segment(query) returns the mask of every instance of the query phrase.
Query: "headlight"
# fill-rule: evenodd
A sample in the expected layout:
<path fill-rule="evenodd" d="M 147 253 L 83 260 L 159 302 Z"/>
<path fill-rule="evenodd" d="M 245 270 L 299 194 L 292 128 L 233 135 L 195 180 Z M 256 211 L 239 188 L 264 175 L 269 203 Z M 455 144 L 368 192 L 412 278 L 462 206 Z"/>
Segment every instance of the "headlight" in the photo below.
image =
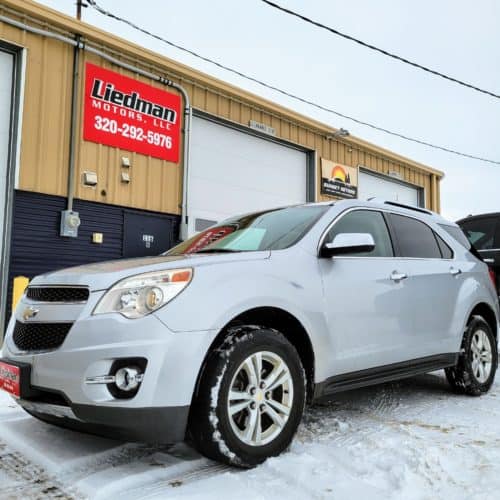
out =
<path fill-rule="evenodd" d="M 158 309 L 167 303 L 180 293 L 191 281 L 193 273 L 192 268 L 185 268 L 166 271 L 146 273 L 130 277 L 119 282 L 106 292 L 94 310 L 93 315 L 115 312 L 119 313 L 128 318 L 138 318 L 146 315 Z"/>

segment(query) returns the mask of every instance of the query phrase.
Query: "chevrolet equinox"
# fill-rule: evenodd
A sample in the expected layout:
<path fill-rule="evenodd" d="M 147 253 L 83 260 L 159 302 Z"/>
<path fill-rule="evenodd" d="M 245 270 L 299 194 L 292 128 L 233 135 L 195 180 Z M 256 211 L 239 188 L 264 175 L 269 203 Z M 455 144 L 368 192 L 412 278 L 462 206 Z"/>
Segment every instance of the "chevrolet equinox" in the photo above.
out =
<path fill-rule="evenodd" d="M 28 413 L 46 422 L 83 431 L 132 440 L 168 443 L 188 439 L 206 456 L 242 467 L 252 467 L 288 448 L 300 422 L 305 404 L 331 397 L 337 392 L 442 369 L 455 392 L 478 396 L 491 388 L 497 367 L 498 299 L 486 265 L 460 242 L 460 227 L 427 210 L 381 201 L 347 200 L 280 208 L 232 218 L 192 237 L 160 256 L 99 263 L 59 271 L 33 278 L 8 325 L 0 363 L 0 387 L 12 394 Z"/>

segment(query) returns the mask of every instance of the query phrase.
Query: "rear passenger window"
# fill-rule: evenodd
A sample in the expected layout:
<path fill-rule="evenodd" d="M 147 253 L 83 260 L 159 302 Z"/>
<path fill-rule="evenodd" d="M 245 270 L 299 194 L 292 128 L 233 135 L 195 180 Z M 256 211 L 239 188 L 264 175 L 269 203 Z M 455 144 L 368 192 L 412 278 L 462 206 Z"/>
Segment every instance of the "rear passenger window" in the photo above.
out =
<path fill-rule="evenodd" d="M 370 252 L 366 252 L 349 255 L 356 256 L 383 257 L 392 257 L 394 254 L 391 240 L 388 229 L 383 216 L 380 212 L 368 210 L 357 210 L 348 213 L 340 218 L 329 231 L 326 237 L 326 241 L 331 242 L 336 235 L 343 233 L 368 233 L 372 235 L 375 243 L 375 249 Z"/>
<path fill-rule="evenodd" d="M 395 236 L 399 246 L 400 256 L 414 258 L 441 258 L 441 253 L 432 229 L 422 222 L 415 219 L 390 213 L 390 220 L 395 232 Z"/>
<path fill-rule="evenodd" d="M 443 239 L 436 233 L 434 233 L 438 243 L 439 248 L 441 252 L 442 257 L 445 259 L 452 259 L 453 257 L 453 252 L 451 249 Z"/>
<path fill-rule="evenodd" d="M 460 227 L 456 226 L 451 226 L 443 224 L 438 225 L 443 229 L 458 242 L 468 250 L 471 248 L 471 244 Z"/>

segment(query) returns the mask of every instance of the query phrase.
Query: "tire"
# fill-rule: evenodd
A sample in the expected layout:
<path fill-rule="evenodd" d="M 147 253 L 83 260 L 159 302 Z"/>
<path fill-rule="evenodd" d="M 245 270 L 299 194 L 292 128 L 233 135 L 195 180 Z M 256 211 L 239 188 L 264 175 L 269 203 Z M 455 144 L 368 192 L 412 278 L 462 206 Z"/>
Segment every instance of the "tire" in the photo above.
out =
<path fill-rule="evenodd" d="M 306 376 L 296 349 L 276 330 L 258 327 L 243 326 L 231 329 L 222 345 L 211 353 L 206 363 L 194 398 L 189 421 L 189 434 L 195 447 L 203 454 L 212 459 L 245 468 L 251 468 L 263 462 L 269 457 L 279 455 L 290 445 L 302 417 L 306 398 Z M 261 358 L 261 376 L 257 379 L 256 361 Z M 269 387 L 276 386 L 270 391 L 260 387 L 260 383 L 270 381 Z M 234 413 L 230 414 L 230 405 Z M 230 388 L 233 392 L 230 399 Z"/>
<path fill-rule="evenodd" d="M 456 392 L 473 396 L 478 396 L 487 392 L 493 383 L 497 369 L 498 359 L 497 343 L 491 328 L 485 320 L 480 316 L 473 316 L 466 328 L 461 347 L 461 352 L 456 366 L 445 369 L 446 376 L 451 386 Z M 487 359 L 491 359 L 488 365 Z"/>

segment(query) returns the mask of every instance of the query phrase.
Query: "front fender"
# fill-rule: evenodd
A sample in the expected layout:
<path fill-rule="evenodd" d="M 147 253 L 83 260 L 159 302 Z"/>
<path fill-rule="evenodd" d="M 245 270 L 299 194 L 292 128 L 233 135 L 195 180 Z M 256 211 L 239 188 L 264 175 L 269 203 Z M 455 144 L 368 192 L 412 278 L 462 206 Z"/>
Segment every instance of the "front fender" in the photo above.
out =
<path fill-rule="evenodd" d="M 332 352 L 324 310 L 323 292 L 316 257 L 299 251 L 291 252 L 274 252 L 269 259 L 239 263 L 235 262 L 217 266 L 203 266 L 195 269 L 195 275 L 192 284 L 169 304 L 155 313 L 167 327 L 173 331 L 185 332 L 207 330 L 218 332 L 234 318 L 249 310 L 262 307 L 273 307 L 281 309 L 294 316 L 308 333 L 315 352 L 325 356 Z M 315 360 L 320 373 L 323 365 L 322 358 Z"/>

